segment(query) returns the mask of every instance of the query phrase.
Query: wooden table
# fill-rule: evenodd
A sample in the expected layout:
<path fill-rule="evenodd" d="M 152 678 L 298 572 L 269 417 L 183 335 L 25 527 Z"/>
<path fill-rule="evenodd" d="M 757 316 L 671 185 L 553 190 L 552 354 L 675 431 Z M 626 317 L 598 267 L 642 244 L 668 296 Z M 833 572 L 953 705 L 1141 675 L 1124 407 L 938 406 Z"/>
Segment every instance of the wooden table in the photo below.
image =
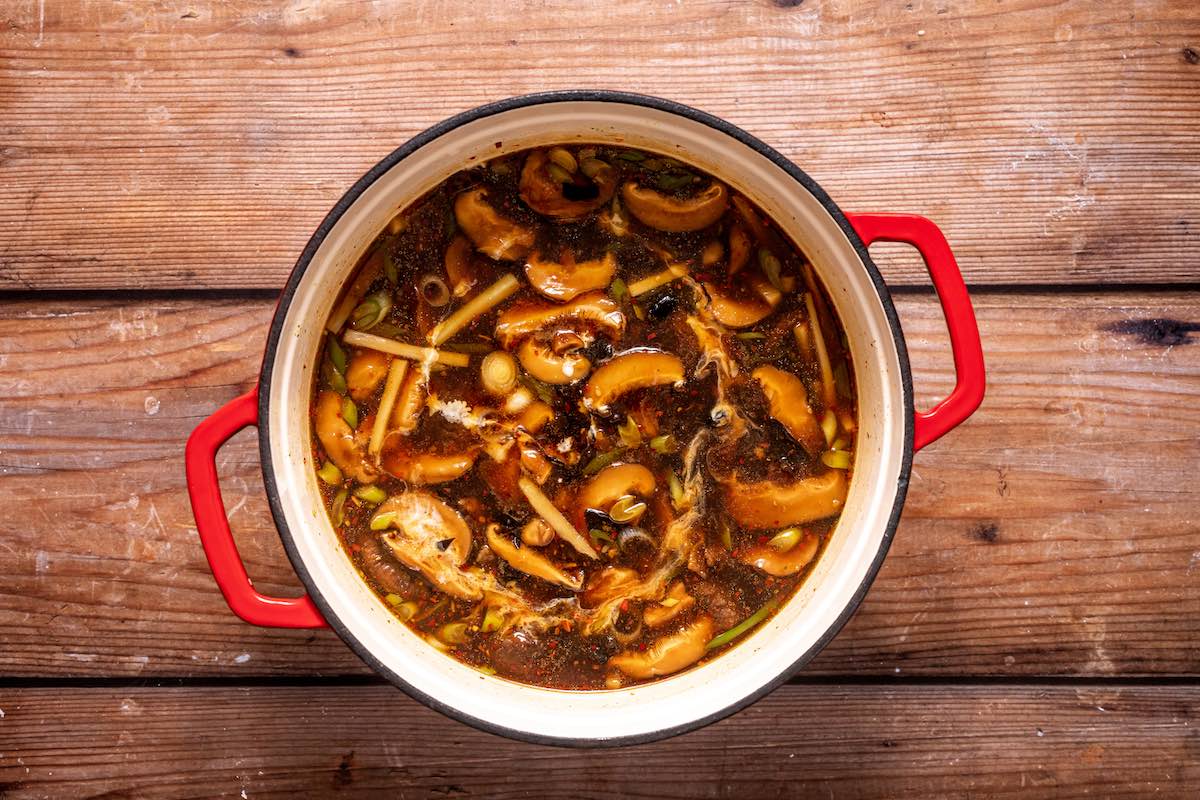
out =
<path fill-rule="evenodd" d="M 0 752 L 0 797 L 312 796 L 386 791 L 403 797 L 992 796 L 1000 794 L 1194 797 L 1200 788 L 1200 10 L 1194 2 L 904 2 L 473 3 L 84 3 L 17 0 L 0 7 Z M 920 212 L 938 221 L 956 250 L 975 300 L 989 366 L 989 396 L 971 422 L 917 456 L 909 500 L 893 550 L 861 610 L 838 638 L 793 682 L 732 719 L 664 743 L 594 753 L 516 744 L 449 721 L 382 683 L 331 633 L 258 629 L 237 621 L 217 593 L 196 536 L 183 485 L 182 444 L 196 423 L 254 382 L 275 296 L 308 235 L 347 185 L 394 146 L 447 115 L 502 96 L 563 87 L 617 88 L 662 95 L 711 111 L 763 138 L 800 164 L 846 209 Z M 241 433 L 219 457 L 231 518 L 256 585 L 271 593 L 297 590 L 265 506 L 253 431 Z M 873 250 L 897 296 L 922 403 L 944 394 L 954 379 L 940 313 L 915 254 L 896 246 Z"/>

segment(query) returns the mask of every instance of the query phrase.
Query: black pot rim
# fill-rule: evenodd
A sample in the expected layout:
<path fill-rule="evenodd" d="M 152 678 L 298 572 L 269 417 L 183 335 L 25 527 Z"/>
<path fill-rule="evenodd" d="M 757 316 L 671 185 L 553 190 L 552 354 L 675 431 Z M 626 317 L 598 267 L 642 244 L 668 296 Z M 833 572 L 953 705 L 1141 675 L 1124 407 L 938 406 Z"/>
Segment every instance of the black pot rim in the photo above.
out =
<path fill-rule="evenodd" d="M 269 506 L 285 550 L 294 569 L 330 626 L 365 663 L 413 698 L 451 718 L 495 734 L 536 744 L 582 747 L 603 747 L 652 742 L 704 727 L 749 706 L 791 678 L 832 640 L 857 610 L 881 566 L 895 534 L 909 484 L 913 454 L 914 413 L 911 372 L 904 336 L 890 293 L 865 246 L 841 210 L 814 180 L 769 145 L 725 120 L 683 104 L 652 96 L 605 90 L 569 90 L 524 95 L 497 101 L 455 115 L 416 135 L 373 166 L 336 203 L 306 244 L 281 294 L 269 330 L 259 384 L 258 407 L 260 459 Z M 286 519 L 270 451 L 270 389 L 277 350 L 289 305 L 316 251 L 341 216 L 378 178 L 421 147 L 464 124 L 501 113 L 530 106 L 565 102 L 593 102 L 640 106 L 666 112 L 708 126 L 752 148 L 787 173 L 825 208 L 848 238 L 869 275 L 884 310 L 895 341 L 902 384 L 904 427 L 902 459 L 893 506 L 879 547 L 865 576 L 847 605 L 822 636 L 778 676 L 750 694 L 702 718 L 684 724 L 645 733 L 604 739 L 546 736 L 485 721 L 422 692 L 382 662 L 348 630 L 319 591 L 299 553 Z"/>

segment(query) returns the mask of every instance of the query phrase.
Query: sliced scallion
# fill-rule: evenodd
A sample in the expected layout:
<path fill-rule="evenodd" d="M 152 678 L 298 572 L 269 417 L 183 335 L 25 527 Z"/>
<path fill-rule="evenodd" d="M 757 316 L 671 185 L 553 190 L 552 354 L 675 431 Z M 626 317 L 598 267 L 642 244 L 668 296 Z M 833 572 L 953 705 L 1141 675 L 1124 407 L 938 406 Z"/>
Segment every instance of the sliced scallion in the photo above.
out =
<path fill-rule="evenodd" d="M 338 341 L 336 337 L 329 335 L 327 342 L 327 352 L 333 365 L 337 371 L 344 374 L 346 369 L 347 361 L 347 355 L 344 349 Z"/>
<path fill-rule="evenodd" d="M 387 492 L 376 484 L 357 486 L 353 491 L 353 495 L 364 502 L 377 505 L 387 499 Z"/>
<path fill-rule="evenodd" d="M 616 278 L 611 282 L 609 289 L 609 294 L 612 299 L 619 302 L 628 294 L 628 289 L 626 283 L 620 278 Z"/>
<path fill-rule="evenodd" d="M 642 441 L 641 432 L 635 420 L 627 416 L 624 422 L 617 427 L 618 434 L 623 444 L 628 448 L 635 448 L 641 445 Z"/>
<path fill-rule="evenodd" d="M 840 450 L 830 450 L 822 453 L 821 458 L 822 463 L 831 468 L 844 470 L 849 468 L 851 464 L 851 455 L 848 451 Z"/>
<path fill-rule="evenodd" d="M 325 461 L 322 466 L 317 472 L 318 477 L 327 484 L 332 485 L 337 485 L 341 483 L 342 479 L 342 474 L 339 468 L 330 461 Z"/>
<path fill-rule="evenodd" d="M 398 512 L 392 511 L 375 514 L 371 519 L 369 525 L 370 529 L 374 531 L 380 531 L 385 529 L 394 523 Z"/>
<path fill-rule="evenodd" d="M 359 420 L 357 406 L 351 398 L 345 397 L 342 404 L 342 417 L 349 427 L 353 429 L 357 429 Z"/>
<path fill-rule="evenodd" d="M 677 442 L 674 436 L 670 434 L 661 434 L 652 438 L 649 443 L 652 450 L 661 454 L 669 454 L 675 452 L 677 448 Z"/>
<path fill-rule="evenodd" d="M 500 630 L 504 623 L 504 616 L 497 608 L 489 607 L 486 611 L 481 624 L 481 630 L 486 633 L 492 633 Z"/>
<path fill-rule="evenodd" d="M 342 525 L 344 521 L 344 509 L 349 493 L 347 489 L 343 488 L 337 493 L 331 506 L 331 516 L 336 526 Z"/>
<path fill-rule="evenodd" d="M 736 337 L 744 341 L 762 340 L 766 338 L 766 333 L 751 331 L 749 332 L 739 332 L 735 334 Z"/>
<path fill-rule="evenodd" d="M 627 448 L 622 445 L 605 452 L 599 453 L 590 460 L 585 466 L 582 472 L 586 476 L 594 475 L 606 467 L 614 463 L 626 452 Z"/>
<path fill-rule="evenodd" d="M 778 290 L 783 290 L 780 275 L 781 275 L 782 265 L 778 257 L 766 248 L 760 248 L 758 252 L 758 258 L 760 266 L 771 285 Z"/>
<path fill-rule="evenodd" d="M 730 643 L 750 630 L 767 618 L 779 605 L 779 598 L 772 598 L 752 615 L 737 625 L 713 638 L 706 646 L 706 650 L 712 650 Z"/>

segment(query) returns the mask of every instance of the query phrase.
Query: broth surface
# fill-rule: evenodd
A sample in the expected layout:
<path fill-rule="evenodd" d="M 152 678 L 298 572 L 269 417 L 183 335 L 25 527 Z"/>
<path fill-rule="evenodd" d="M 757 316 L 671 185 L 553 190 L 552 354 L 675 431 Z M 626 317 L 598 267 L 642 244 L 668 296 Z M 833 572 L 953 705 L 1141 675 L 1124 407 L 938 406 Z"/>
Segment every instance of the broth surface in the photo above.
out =
<path fill-rule="evenodd" d="M 367 250 L 328 321 L 312 398 L 314 460 L 326 507 L 350 557 L 383 603 L 430 644 L 481 671 L 536 685 L 568 689 L 618 688 L 673 674 L 739 645 L 799 587 L 835 529 L 852 473 L 856 422 L 854 378 L 837 314 L 804 255 L 759 209 L 705 172 L 666 156 L 630 148 L 576 144 L 517 152 L 456 173 L 395 217 Z"/>

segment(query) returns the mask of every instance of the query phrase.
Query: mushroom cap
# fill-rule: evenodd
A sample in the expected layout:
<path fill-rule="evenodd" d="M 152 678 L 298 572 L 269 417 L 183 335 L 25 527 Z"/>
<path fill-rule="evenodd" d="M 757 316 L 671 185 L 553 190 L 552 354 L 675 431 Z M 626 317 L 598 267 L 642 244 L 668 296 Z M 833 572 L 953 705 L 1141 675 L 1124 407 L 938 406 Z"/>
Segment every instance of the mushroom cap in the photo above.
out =
<path fill-rule="evenodd" d="M 500 314 L 494 331 L 495 337 L 504 347 L 509 347 L 522 338 L 552 326 L 558 326 L 578 332 L 586 328 L 592 328 L 616 337 L 624 331 L 625 318 L 616 302 L 603 293 L 590 292 L 561 305 L 550 305 L 542 303 L 524 303 L 511 306 Z"/>
<path fill-rule="evenodd" d="M 779 551 L 768 543 L 755 546 L 741 556 L 740 560 L 770 575 L 778 577 L 793 575 L 805 568 L 815 557 L 820 545 L 820 538 L 811 532 L 806 532 L 802 539 L 786 551 Z"/>
<path fill-rule="evenodd" d="M 591 370 L 591 361 L 581 352 L 567 352 L 560 355 L 554 352 L 550 344 L 532 335 L 523 341 L 517 351 L 517 357 L 525 371 L 538 380 L 551 385 L 563 385 L 575 383 L 587 377 Z"/>
<path fill-rule="evenodd" d="M 723 184 L 713 181 L 705 190 L 689 198 L 675 198 L 635 182 L 627 182 L 622 188 L 622 197 L 631 214 L 644 224 L 659 230 L 669 232 L 685 232 L 699 230 L 716 222 L 724 213 L 728 205 L 729 193 Z"/>
<path fill-rule="evenodd" d="M 569 575 L 561 569 L 540 552 L 531 547 L 518 547 L 499 532 L 499 527 L 493 524 L 488 526 L 485 533 L 488 545 L 497 555 L 517 570 L 560 586 L 576 591 L 582 589 L 582 577 L 578 575 Z"/>
<path fill-rule="evenodd" d="M 817 456 L 825 449 L 826 441 L 822 429 L 809 403 L 807 392 L 801 380 L 791 373 L 770 365 L 761 365 L 752 372 L 752 377 L 760 383 L 767 401 L 770 414 L 788 431 L 789 435 L 811 455 Z"/>
<path fill-rule="evenodd" d="M 486 201 L 486 188 L 479 187 L 462 193 L 456 197 L 454 205 L 455 218 L 459 227 L 481 252 L 496 260 L 516 260 L 526 255 L 534 244 L 535 238 L 532 231 L 501 215 Z"/>
<path fill-rule="evenodd" d="M 324 389 L 318 395 L 314 426 L 322 448 L 331 461 L 347 476 L 361 483 L 374 483 L 378 478 L 378 471 L 366 458 L 366 445 L 369 427 L 364 435 L 351 428 L 342 415 L 343 397 L 336 392 Z M 368 425 L 365 418 L 360 424 L 360 428 Z"/>
<path fill-rule="evenodd" d="M 529 257 L 525 266 L 526 277 L 535 290 L 550 299 L 562 302 L 570 300 L 585 292 L 603 289 L 610 284 L 617 268 L 616 256 L 610 250 L 598 259 L 578 262 L 569 257 L 560 262 L 545 260 L 536 252 Z"/>
<path fill-rule="evenodd" d="M 583 393 L 583 403 L 588 409 L 603 413 L 613 401 L 622 395 L 638 389 L 670 384 L 681 385 L 684 379 L 684 368 L 681 360 L 671 353 L 646 349 L 638 349 L 615 356 L 596 370 L 585 385 Z"/>
<path fill-rule="evenodd" d="M 708 615 L 701 615 L 693 622 L 671 635 L 658 639 L 644 651 L 638 650 L 625 651 L 610 658 L 608 664 L 634 679 L 644 679 L 671 674 L 694 664 L 704 656 L 707 644 L 713 637 L 713 621 Z"/>
<path fill-rule="evenodd" d="M 790 484 L 782 484 L 771 481 L 744 483 L 735 476 L 717 479 L 723 486 L 727 512 L 742 527 L 749 530 L 765 530 L 807 523 L 837 515 L 842 511 L 848 491 L 848 482 L 844 470 L 832 469 L 818 475 L 802 479 Z"/>
<path fill-rule="evenodd" d="M 439 498 L 423 490 L 409 490 L 390 497 L 377 507 L 374 515 L 391 514 L 387 528 L 382 532 L 382 539 L 402 563 L 421 572 L 438 590 L 455 597 L 473 600 L 481 599 L 484 593 L 479 577 L 461 569 L 471 550 L 471 532 L 466 522 L 458 513 Z"/>
<path fill-rule="evenodd" d="M 583 186 L 595 185 L 596 195 L 588 199 L 570 200 L 564 194 L 564 185 L 550 175 L 547 169 L 548 163 L 547 150 L 539 149 L 530 153 L 524 164 L 520 179 L 519 190 L 522 200 L 536 212 L 560 221 L 572 221 L 582 218 L 610 200 L 615 192 L 617 175 L 616 171 L 612 166 L 602 162 L 602 166 L 590 180 L 580 175 L 574 178 L 576 185 Z"/>

